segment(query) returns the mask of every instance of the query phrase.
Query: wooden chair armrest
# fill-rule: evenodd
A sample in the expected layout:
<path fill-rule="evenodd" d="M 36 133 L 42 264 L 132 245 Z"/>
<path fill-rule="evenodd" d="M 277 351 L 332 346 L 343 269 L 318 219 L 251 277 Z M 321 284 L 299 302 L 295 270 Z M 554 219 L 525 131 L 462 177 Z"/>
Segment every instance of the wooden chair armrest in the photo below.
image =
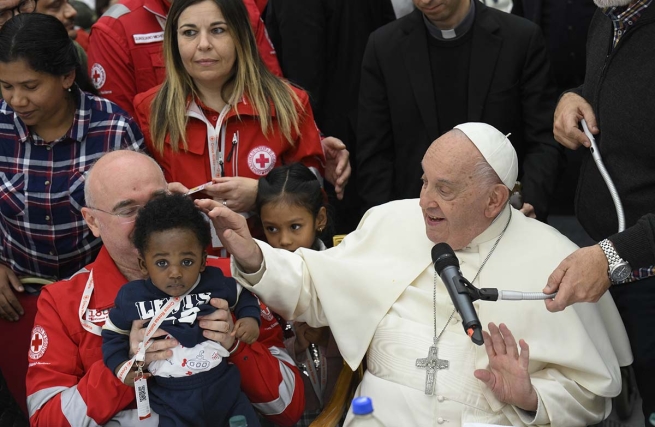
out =
<path fill-rule="evenodd" d="M 344 412 L 348 410 L 356 389 L 363 376 L 363 368 L 361 364 L 356 371 L 352 371 L 350 367 L 344 362 L 334 387 L 332 395 L 317 418 L 310 424 L 310 427 L 337 427 L 342 419 Z"/>

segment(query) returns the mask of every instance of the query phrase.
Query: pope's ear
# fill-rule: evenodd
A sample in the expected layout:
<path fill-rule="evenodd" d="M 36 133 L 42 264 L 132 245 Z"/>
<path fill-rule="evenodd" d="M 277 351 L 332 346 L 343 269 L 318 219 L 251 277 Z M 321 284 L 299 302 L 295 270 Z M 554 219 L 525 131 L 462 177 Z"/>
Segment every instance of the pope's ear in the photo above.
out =
<path fill-rule="evenodd" d="M 84 206 L 81 210 L 84 219 L 92 233 L 96 237 L 100 237 L 100 233 L 99 224 L 97 218 L 94 214 L 92 210 Z"/>
<path fill-rule="evenodd" d="M 509 199 L 509 191 L 508 187 L 503 184 L 495 184 L 490 191 L 489 199 L 485 211 L 485 215 L 489 218 L 495 218 L 501 211 L 507 203 Z"/>

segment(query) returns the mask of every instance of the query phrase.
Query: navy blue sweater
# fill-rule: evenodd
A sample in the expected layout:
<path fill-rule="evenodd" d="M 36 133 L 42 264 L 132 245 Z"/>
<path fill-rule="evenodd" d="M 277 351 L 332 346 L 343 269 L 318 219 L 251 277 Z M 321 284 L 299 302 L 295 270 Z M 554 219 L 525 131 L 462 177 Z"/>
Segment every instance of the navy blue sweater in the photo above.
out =
<path fill-rule="evenodd" d="M 237 318 L 253 317 L 260 323 L 260 308 L 257 298 L 244 288 L 237 297 L 237 282 L 232 278 L 225 277 L 220 269 L 215 267 L 206 267 L 197 286 L 181 301 L 178 311 L 174 310 L 163 322 L 160 327 L 179 341 L 182 346 L 190 348 L 206 340 L 202 334 L 203 331 L 195 320 L 199 316 L 207 315 L 216 310 L 210 303 L 211 298 L 221 298 L 226 300 Z M 115 300 L 115 307 L 109 311 L 109 319 L 117 328 L 127 331 L 131 329 L 133 320 L 144 319 L 152 319 L 156 311 L 166 304 L 171 297 L 154 286 L 151 279 L 130 281 L 121 288 Z M 123 362 L 129 358 L 129 335 L 120 334 L 110 330 L 102 329 L 103 343 L 102 347 L 104 364 L 113 372 Z"/>

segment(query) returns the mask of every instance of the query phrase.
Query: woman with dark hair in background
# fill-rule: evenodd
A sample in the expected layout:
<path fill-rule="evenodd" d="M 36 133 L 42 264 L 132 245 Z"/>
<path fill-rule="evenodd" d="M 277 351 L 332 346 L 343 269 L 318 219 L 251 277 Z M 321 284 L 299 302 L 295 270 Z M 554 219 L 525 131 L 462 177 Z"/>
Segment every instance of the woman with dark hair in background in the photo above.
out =
<path fill-rule="evenodd" d="M 117 106 L 106 100 L 97 97 L 86 73 L 79 65 L 77 50 L 62 23 L 54 17 L 41 14 L 20 14 L 7 21 L 0 30 L 0 87 L 3 99 L 0 103 L 0 237 L 0 319 L 20 322 L 13 325 L 1 325 L 12 348 L 0 357 L 0 367 L 11 387 L 14 376 L 24 383 L 26 364 L 24 353 L 29 347 L 38 352 L 43 346 L 30 347 L 28 340 L 33 317 L 23 314 L 35 308 L 36 297 L 23 295 L 24 288 L 19 276 L 32 276 L 52 280 L 67 278 L 93 260 L 101 246 L 101 240 L 93 236 L 87 227 L 80 211 L 85 204 L 84 191 L 85 173 L 96 159 L 106 152 L 121 148 L 143 149 L 143 137 L 135 122 Z"/>

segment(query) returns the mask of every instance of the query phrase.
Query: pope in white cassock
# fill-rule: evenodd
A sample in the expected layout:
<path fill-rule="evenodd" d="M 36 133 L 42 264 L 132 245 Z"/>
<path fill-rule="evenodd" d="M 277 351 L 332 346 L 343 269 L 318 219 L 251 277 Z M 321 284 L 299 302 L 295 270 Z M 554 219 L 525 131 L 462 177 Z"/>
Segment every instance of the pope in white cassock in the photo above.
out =
<path fill-rule="evenodd" d="M 334 248 L 322 252 L 300 249 L 292 254 L 251 238 L 244 218 L 211 199 L 196 202 L 210 215 L 223 243 L 233 255 L 232 268 L 234 276 L 282 317 L 303 321 L 314 327 L 329 325 L 345 360 L 354 370 L 366 355 L 368 367 L 357 393 L 373 398 L 376 416 L 388 426 L 457 426 L 473 423 L 521 426 L 525 425 L 582 426 L 596 423 L 610 415 L 612 397 L 621 392 L 620 366 L 631 364 L 632 356 L 622 322 L 609 294 L 596 304 L 578 304 L 560 313 L 548 313 L 541 301 L 478 301 L 473 304 L 483 325 L 489 322 L 483 346 L 474 345 L 462 329 L 461 320 L 432 264 L 431 249 L 435 243 L 446 242 L 456 251 L 463 275 L 477 287 L 540 293 L 554 267 L 577 247 L 549 225 L 527 218 L 508 204 L 509 192 L 517 177 L 517 155 L 506 137 L 487 124 L 470 123 L 459 126 L 435 141 L 422 159 L 423 183 L 420 200 L 395 201 L 369 210 L 356 230 Z M 435 342 L 438 360 L 434 374 L 428 373 L 423 360 Z"/>

